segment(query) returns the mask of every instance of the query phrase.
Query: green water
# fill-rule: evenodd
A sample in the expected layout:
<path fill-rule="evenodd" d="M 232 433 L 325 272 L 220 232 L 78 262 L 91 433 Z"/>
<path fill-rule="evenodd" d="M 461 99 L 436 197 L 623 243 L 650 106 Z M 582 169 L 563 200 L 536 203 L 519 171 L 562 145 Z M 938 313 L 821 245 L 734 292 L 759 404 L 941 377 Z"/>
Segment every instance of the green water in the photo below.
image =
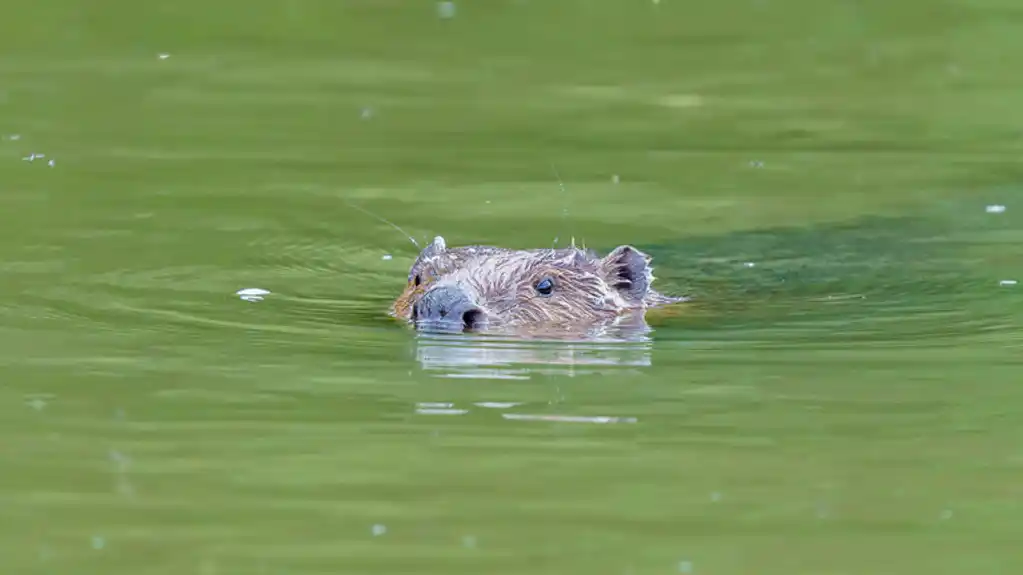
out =
<path fill-rule="evenodd" d="M 216 1 L 43 0 L 0 7 L 0 563 L 3 573 L 269 575 L 346 573 L 499 574 L 1006 574 L 1023 572 L 1023 405 L 1020 304 L 1023 254 L 1023 77 L 1013 71 L 1023 44 L 1023 7 L 1010 1 L 600 0 L 462 0 L 448 19 L 430 2 L 348 0 Z M 650 340 L 616 344 L 538 344 L 418 336 L 384 316 L 417 250 L 401 234 L 350 205 L 381 214 L 418 238 L 525 248 L 578 241 L 602 251 L 630 242 L 650 252 L 662 291 L 697 296 L 684 314 L 653 318 Z M 234 292 L 252 286 L 272 291 L 262 302 L 242 302 Z"/>

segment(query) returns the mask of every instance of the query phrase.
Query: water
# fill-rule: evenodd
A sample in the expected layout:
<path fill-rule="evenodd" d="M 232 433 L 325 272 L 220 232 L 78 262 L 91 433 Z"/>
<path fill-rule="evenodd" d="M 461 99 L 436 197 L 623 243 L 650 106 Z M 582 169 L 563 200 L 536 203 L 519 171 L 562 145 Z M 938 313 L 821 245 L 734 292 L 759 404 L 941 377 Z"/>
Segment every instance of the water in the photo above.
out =
<path fill-rule="evenodd" d="M 1022 82 L 1004 66 L 1023 38 L 1006 2 L 932 3 L 726 1 L 696 9 L 684 2 L 488 2 L 459 5 L 456 18 L 439 18 L 431 5 L 301 0 L 90 4 L 56 1 L 13 4 L 0 14 L 0 423 L 0 557 L 10 572 L 263 574 L 364 573 L 759 573 L 1012 573 L 1020 571 L 1020 416 L 1021 215 Z M 649 330 L 622 341 L 549 342 L 415 334 L 384 316 L 417 250 L 400 232 L 351 206 L 378 213 L 417 238 L 535 248 L 575 240 L 602 251 L 630 242 L 652 254 L 660 289 L 697 298 L 679 314 L 652 313 Z"/>

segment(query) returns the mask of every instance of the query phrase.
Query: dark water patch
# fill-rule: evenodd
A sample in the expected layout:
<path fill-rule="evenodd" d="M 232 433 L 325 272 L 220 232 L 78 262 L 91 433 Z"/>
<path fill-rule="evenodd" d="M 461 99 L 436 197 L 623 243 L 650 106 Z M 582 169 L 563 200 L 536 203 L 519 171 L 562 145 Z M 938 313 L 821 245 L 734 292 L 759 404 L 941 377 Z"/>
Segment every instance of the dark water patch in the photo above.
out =
<path fill-rule="evenodd" d="M 676 320 L 667 321 L 673 328 L 706 332 L 725 330 L 800 327 L 802 336 L 816 338 L 884 339 L 926 336 L 946 336 L 1012 328 L 1018 296 L 1010 285 L 1001 285 L 996 269 L 986 269 L 984 260 L 977 257 L 976 248 L 1001 235 L 1017 233 L 1006 223 L 984 213 L 983 206 L 972 206 L 980 215 L 960 218 L 925 216 L 867 217 L 848 222 L 777 228 L 689 238 L 675 245 L 646 247 L 655 259 L 657 275 L 666 291 L 681 290 L 694 296 L 695 300 Z"/>

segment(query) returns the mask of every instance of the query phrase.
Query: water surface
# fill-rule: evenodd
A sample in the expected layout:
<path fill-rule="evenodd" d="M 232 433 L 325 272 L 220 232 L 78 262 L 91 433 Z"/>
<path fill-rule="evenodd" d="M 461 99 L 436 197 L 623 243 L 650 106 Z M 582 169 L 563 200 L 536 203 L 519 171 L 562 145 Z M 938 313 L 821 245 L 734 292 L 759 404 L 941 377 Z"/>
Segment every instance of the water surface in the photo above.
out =
<path fill-rule="evenodd" d="M 0 560 L 9 573 L 153 574 L 475 573 L 628 574 L 1017 573 L 1023 567 L 1021 497 L 1020 278 L 1022 82 L 1006 68 L 1020 47 L 1019 10 L 1010 2 L 837 2 L 731 0 L 700 6 L 679 2 L 459 2 L 453 11 L 428 3 L 339 1 L 84 3 L 53 0 L 0 8 L 0 469 Z M 384 315 L 417 251 L 411 241 L 352 205 L 381 214 L 418 238 L 527 248 L 581 242 L 602 252 L 627 242 L 652 253 L 660 290 L 696 297 L 680 314 L 651 314 L 650 332 L 626 342 L 538 342 L 415 334 Z M 261 301 L 243 301 L 235 292 L 248 287 L 270 291 Z"/>

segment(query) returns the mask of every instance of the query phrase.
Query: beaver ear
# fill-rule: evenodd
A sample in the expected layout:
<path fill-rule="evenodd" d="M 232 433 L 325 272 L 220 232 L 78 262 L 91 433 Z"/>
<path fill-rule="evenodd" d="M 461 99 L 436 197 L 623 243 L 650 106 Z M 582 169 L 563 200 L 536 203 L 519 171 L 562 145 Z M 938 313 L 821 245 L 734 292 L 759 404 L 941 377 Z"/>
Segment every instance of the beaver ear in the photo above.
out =
<path fill-rule="evenodd" d="M 444 238 L 440 236 L 436 236 L 433 240 L 432 243 L 422 250 L 419 257 L 423 260 L 431 258 L 441 254 L 446 250 L 446 244 Z"/>
<path fill-rule="evenodd" d="M 600 261 L 605 272 L 609 285 L 620 292 L 625 298 L 633 300 L 643 300 L 650 286 L 651 280 L 650 256 L 628 245 L 623 245 L 618 247 Z"/>

